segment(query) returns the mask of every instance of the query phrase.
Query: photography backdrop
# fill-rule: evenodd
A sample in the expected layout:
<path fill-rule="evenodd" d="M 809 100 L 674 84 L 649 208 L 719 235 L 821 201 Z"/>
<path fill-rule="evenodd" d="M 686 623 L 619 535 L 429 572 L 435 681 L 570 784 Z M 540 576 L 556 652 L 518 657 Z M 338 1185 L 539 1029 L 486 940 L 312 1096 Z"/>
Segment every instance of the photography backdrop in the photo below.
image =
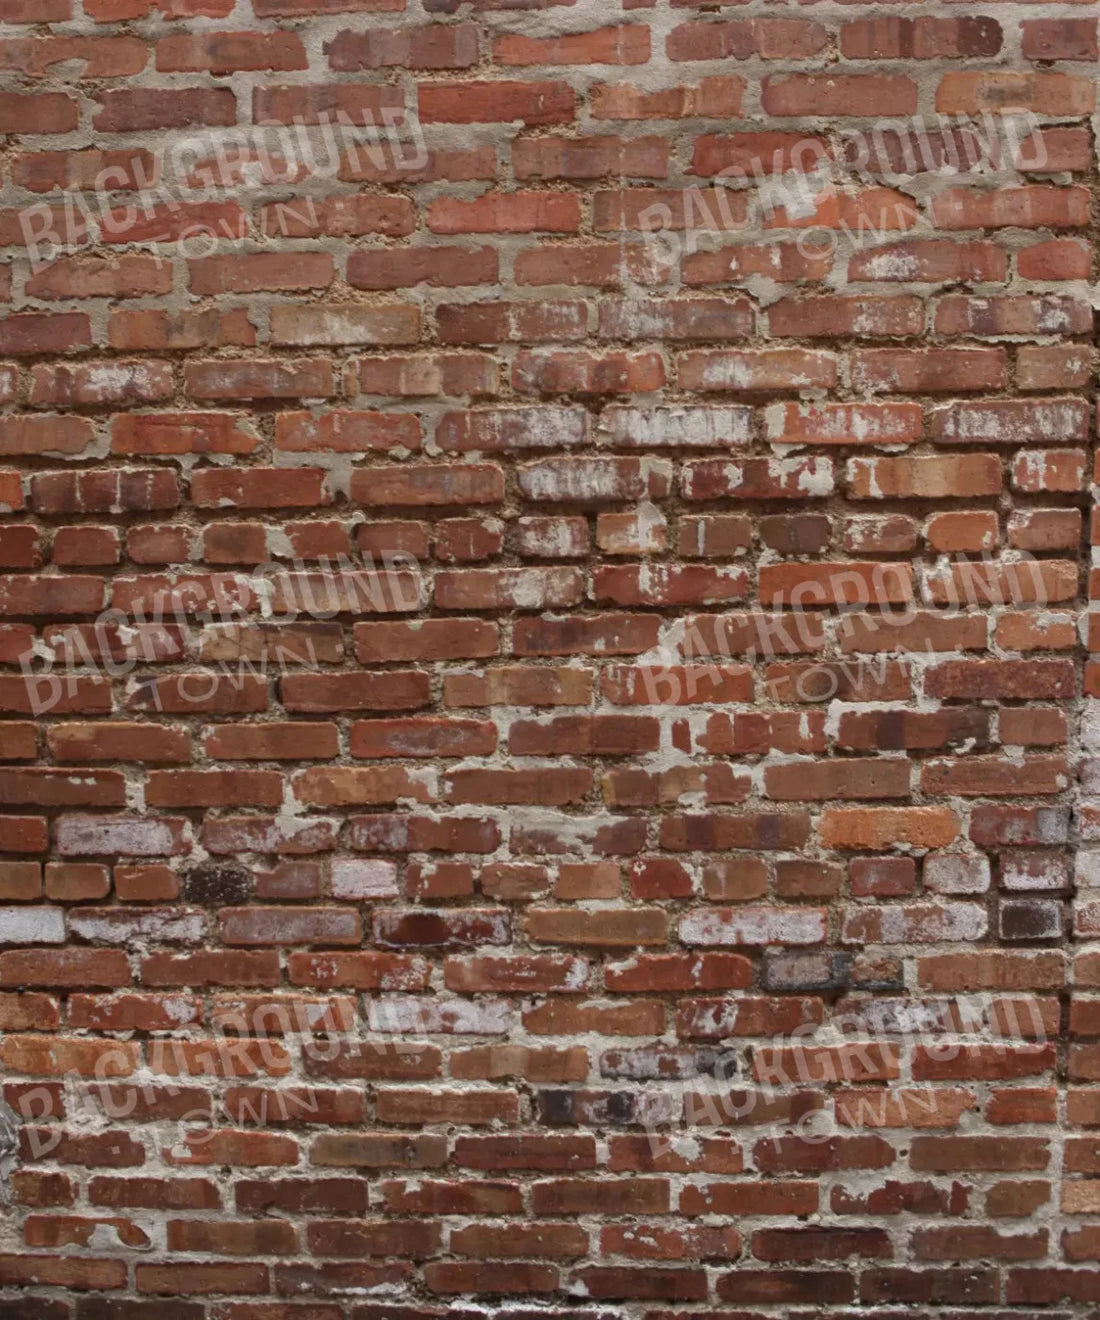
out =
<path fill-rule="evenodd" d="M 0 0 L 0 564 L 0 1067 L 7 1106 L 0 1128 L 0 1320 L 422 1320 L 567 1314 L 577 1320 L 1089 1317 L 1100 1300 L 1100 768 L 1089 596 L 1094 397 L 1095 4 L 423 0 Z"/>

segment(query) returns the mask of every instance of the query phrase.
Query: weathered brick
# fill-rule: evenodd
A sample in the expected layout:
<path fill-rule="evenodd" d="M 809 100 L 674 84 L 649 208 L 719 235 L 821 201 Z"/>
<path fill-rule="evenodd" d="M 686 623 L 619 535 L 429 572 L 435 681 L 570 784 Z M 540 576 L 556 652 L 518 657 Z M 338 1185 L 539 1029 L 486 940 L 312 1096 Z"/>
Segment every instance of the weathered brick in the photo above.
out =
<path fill-rule="evenodd" d="M 413 1320 L 638 1315 L 648 1319 L 922 1315 L 1067 1320 L 1100 1304 L 1100 1105 L 1099 635 L 1095 426 L 1093 124 L 1098 23 L 1081 4 L 887 11 L 624 0 L 617 10 L 550 0 L 203 0 L 0 0 L 7 203 L 0 211 L 0 570 L 0 1027 L 5 1099 L 21 1120 L 0 1320 Z"/>

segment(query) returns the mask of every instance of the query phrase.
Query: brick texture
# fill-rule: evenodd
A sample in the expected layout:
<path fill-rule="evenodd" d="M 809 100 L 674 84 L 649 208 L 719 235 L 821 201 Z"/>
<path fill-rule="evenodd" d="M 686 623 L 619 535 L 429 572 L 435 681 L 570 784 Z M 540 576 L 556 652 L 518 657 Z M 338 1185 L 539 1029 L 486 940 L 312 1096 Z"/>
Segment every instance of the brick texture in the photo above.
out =
<path fill-rule="evenodd" d="M 17 1128 L 2 1168 L 0 1320 L 428 1320 L 569 1315 L 584 1320 L 1089 1317 L 1100 1303 L 1100 658 L 1094 345 L 1096 5 L 781 3 L 756 0 L 0 0 L 0 969 L 0 1086 Z"/>

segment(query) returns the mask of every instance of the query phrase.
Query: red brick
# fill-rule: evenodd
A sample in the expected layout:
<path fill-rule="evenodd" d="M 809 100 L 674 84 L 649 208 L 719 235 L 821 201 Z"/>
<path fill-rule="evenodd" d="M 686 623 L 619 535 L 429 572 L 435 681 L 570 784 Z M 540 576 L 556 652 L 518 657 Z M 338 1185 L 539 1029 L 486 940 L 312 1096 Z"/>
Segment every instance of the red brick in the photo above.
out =
<path fill-rule="evenodd" d="M 158 70 L 171 73 L 208 71 L 214 74 L 222 74 L 245 70 L 292 70 L 308 68 L 306 54 L 299 37 L 295 33 L 219 32 L 207 34 L 179 34 L 160 39 L 155 48 L 155 63 Z"/>
<path fill-rule="evenodd" d="M 566 82 L 495 80 L 466 83 L 426 82 L 421 84 L 418 93 L 420 116 L 424 123 L 488 123 L 521 120 L 529 127 L 573 121 L 575 111 L 575 92 Z"/>
<path fill-rule="evenodd" d="M 848 74 L 808 74 L 772 75 L 765 78 L 762 90 L 762 103 L 765 113 L 778 116 L 828 115 L 832 116 L 905 115 L 914 113 L 917 106 L 917 86 L 911 79 L 902 75 Z"/>
<path fill-rule="evenodd" d="M 105 133 L 136 132 L 169 128 L 181 129 L 196 125 L 211 126 L 225 126 L 236 122 L 237 109 L 235 95 L 228 89 L 192 89 L 181 90 L 135 89 L 105 91 L 98 96 L 100 108 L 93 118 L 93 127 Z"/>
<path fill-rule="evenodd" d="M 473 249 L 433 245 L 429 247 L 401 249 L 361 250 L 348 255 L 347 278 L 352 287 L 375 290 L 411 289 L 420 284 L 442 287 L 488 284 L 496 282 L 498 270 L 498 254 L 494 249 L 485 247 Z"/>
<path fill-rule="evenodd" d="M 427 70 L 441 70 L 470 67 L 478 61 L 478 27 L 471 22 L 452 25 L 437 24 L 373 31 L 343 30 L 325 46 L 329 66 L 336 71 L 347 72 L 390 67 L 403 67 Z M 396 9 L 403 6 L 392 1 L 383 7 Z"/>
<path fill-rule="evenodd" d="M 692 118 L 703 116 L 723 118 L 740 116 L 745 80 L 735 76 L 713 76 L 702 80 L 696 85 L 682 85 L 659 91 L 649 91 L 639 85 L 613 80 L 592 88 L 592 113 L 594 118 L 631 120 Z"/>

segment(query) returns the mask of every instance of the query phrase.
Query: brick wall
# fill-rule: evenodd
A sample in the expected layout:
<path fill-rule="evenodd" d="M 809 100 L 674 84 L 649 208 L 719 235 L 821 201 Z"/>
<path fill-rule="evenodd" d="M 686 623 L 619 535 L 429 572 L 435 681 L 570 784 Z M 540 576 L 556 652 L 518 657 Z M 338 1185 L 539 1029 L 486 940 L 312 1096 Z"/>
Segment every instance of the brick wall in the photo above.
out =
<path fill-rule="evenodd" d="M 450 1313 L 600 1317 L 1087 1317 L 1100 1297 L 1100 908 L 1098 680 L 1086 614 L 1092 431 L 1094 5 L 793 3 L 603 0 L 1 0 L 0 561 L 0 1067 L 19 1130 L 2 1167 L 0 1320 L 425 1320 Z"/>

